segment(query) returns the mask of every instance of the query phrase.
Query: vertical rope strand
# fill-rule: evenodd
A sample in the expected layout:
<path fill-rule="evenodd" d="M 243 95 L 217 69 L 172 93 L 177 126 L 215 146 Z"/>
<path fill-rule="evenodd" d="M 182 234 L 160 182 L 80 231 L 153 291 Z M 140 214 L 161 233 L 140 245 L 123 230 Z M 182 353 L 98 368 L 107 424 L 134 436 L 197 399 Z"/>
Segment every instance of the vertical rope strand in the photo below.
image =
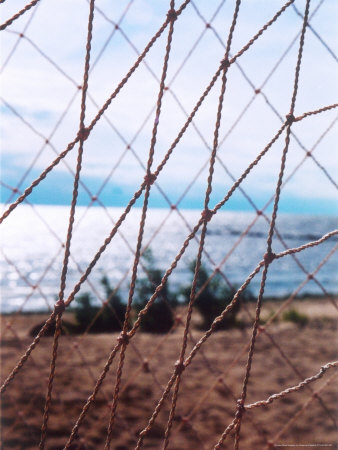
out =
<path fill-rule="evenodd" d="M 212 182 L 215 162 L 218 145 L 219 130 L 221 122 L 222 112 L 227 80 L 227 74 L 229 66 L 229 56 L 233 35 L 237 20 L 241 0 L 237 0 L 229 32 L 224 59 L 224 65 L 222 73 L 221 92 L 219 97 L 217 113 L 214 134 L 213 147 L 210 159 L 209 172 L 204 202 L 203 221 L 200 240 L 196 262 L 194 276 L 192 284 L 186 321 L 181 351 L 175 368 L 176 378 L 171 407 L 164 438 L 163 450 L 167 449 L 169 444 L 170 432 L 174 418 L 181 378 L 184 368 L 184 359 L 187 345 L 193 306 L 195 299 L 197 285 L 205 239 L 207 229 L 207 225 L 212 216 L 209 209 L 209 203 L 212 190 Z"/>
<path fill-rule="evenodd" d="M 246 397 L 247 389 L 251 368 L 255 346 L 255 342 L 259 323 L 262 300 L 264 293 L 265 285 L 269 266 L 273 260 L 275 256 L 272 252 L 272 242 L 275 224 L 277 216 L 281 187 L 284 173 L 287 153 L 289 148 L 291 129 L 292 124 L 294 120 L 294 112 L 295 104 L 298 88 L 299 76 L 303 52 L 305 35 L 307 24 L 310 4 L 310 0 L 307 0 L 305 10 L 303 25 L 301 33 L 299 48 L 295 72 L 295 77 L 289 115 L 287 115 L 287 122 L 285 144 L 282 155 L 280 171 L 276 188 L 275 198 L 272 216 L 267 241 L 267 250 L 264 259 L 264 265 L 259 293 L 257 301 L 255 321 L 253 326 L 252 337 L 248 357 L 245 376 L 243 384 L 241 397 L 239 401 L 236 414 L 237 418 L 235 430 L 235 441 L 234 446 L 235 450 L 239 450 L 240 432 L 244 405 Z"/>
<path fill-rule="evenodd" d="M 76 171 L 74 180 L 73 193 L 66 241 L 64 258 L 61 276 L 60 288 L 58 301 L 55 307 L 57 313 L 56 320 L 56 327 L 54 336 L 51 365 L 44 411 L 43 418 L 43 422 L 41 430 L 41 437 L 39 446 L 40 450 L 44 449 L 46 440 L 49 414 L 52 398 L 53 383 L 55 375 L 56 364 L 58 347 L 58 343 L 61 332 L 62 315 L 65 309 L 64 294 L 70 253 L 70 249 L 78 192 L 80 173 L 82 165 L 83 145 L 84 140 L 88 137 L 84 125 L 86 106 L 86 97 L 88 86 L 88 76 L 90 60 L 92 34 L 95 0 L 91 0 L 89 9 L 88 28 L 86 50 L 84 73 L 82 91 L 79 133 L 80 140 L 77 161 Z"/>
<path fill-rule="evenodd" d="M 119 392 L 121 381 L 126 351 L 129 341 L 127 334 L 130 319 L 131 307 L 135 289 L 138 268 L 147 212 L 151 186 L 155 180 L 154 176 L 151 172 L 157 136 L 158 125 L 160 118 L 163 94 L 164 94 L 165 82 L 167 74 L 168 64 L 171 47 L 172 37 L 174 29 L 174 22 L 177 17 L 174 7 L 175 1 L 171 0 L 170 5 L 170 9 L 167 15 L 170 22 L 164 60 L 158 96 L 154 123 L 153 128 L 145 178 L 146 184 L 144 199 L 137 243 L 132 273 L 127 306 L 123 328 L 121 335 L 121 344 L 120 357 L 116 377 L 113 400 L 105 445 L 105 450 L 109 450 L 110 448 L 115 417 L 119 396 Z"/>

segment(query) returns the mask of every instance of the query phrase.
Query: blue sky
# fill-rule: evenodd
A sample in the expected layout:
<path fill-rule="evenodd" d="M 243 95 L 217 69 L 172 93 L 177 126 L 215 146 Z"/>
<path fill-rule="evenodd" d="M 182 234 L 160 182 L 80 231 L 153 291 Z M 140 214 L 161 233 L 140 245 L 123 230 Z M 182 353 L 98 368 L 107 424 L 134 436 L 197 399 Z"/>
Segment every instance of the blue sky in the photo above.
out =
<path fill-rule="evenodd" d="M 2 80 L 1 125 L 2 147 L 2 182 L 23 191 L 76 135 L 79 122 L 80 96 L 76 86 L 81 84 L 87 25 L 88 3 L 84 0 L 45 0 L 3 32 L 1 72 Z M 232 185 L 232 177 L 237 178 L 276 133 L 281 124 L 278 114 L 283 117 L 289 110 L 298 46 L 297 36 L 301 27 L 301 18 L 291 6 L 272 27 L 230 69 L 220 132 L 219 159 L 216 163 L 211 204 L 218 202 Z M 80 187 L 78 203 L 83 206 L 90 202 L 90 194 L 98 195 L 104 179 L 108 179 L 100 195 L 101 202 L 110 206 L 125 206 L 142 181 L 148 153 L 158 87 L 167 35 L 166 30 L 146 58 L 147 66 L 141 65 L 98 123 L 85 143 L 81 180 L 87 188 Z M 213 0 L 209 2 L 196 1 L 187 7 L 176 23 L 167 79 L 170 89 L 164 96 L 154 160 L 155 168 L 175 138 L 195 104 L 216 70 L 225 50 L 212 28 L 206 29 L 201 14 L 208 22 L 222 2 Z M 98 110 L 137 58 L 135 47 L 141 52 L 163 21 L 169 2 L 135 0 L 103 51 L 104 47 L 114 28 L 107 18 L 117 23 L 128 3 L 99 0 L 95 3 L 107 17 L 95 11 L 91 61 L 93 68 L 90 75 L 86 117 L 86 124 L 90 122 Z M 306 151 L 312 150 L 315 160 L 308 158 L 282 190 L 280 211 L 298 213 L 337 214 L 337 187 L 319 168 L 323 166 L 334 181 L 337 177 L 338 161 L 336 149 L 337 125 L 337 110 L 332 110 L 295 124 L 287 161 L 285 179 L 302 162 Z M 158 179 L 159 187 L 173 205 L 194 181 L 179 205 L 185 208 L 201 208 L 203 201 L 207 176 L 207 162 L 212 142 L 220 85 L 219 80 L 196 115 L 194 122 L 180 142 Z M 335 0 L 312 1 L 312 30 L 307 31 L 296 106 L 296 115 L 337 102 L 337 61 L 318 38 L 318 33 L 330 49 L 337 54 L 337 34 L 335 30 L 337 7 Z M 274 193 L 284 141 L 283 135 L 244 182 L 242 187 L 258 208 L 262 208 Z M 71 152 L 28 198 L 32 203 L 70 204 L 77 147 Z M 232 45 L 234 55 L 285 2 L 255 0 L 242 2 Z M 228 0 L 220 9 L 211 25 L 225 43 L 235 2 Z M 248 200 L 239 192 L 234 195 L 225 208 L 237 210 L 253 210 Z M 166 207 L 169 203 L 158 188 L 153 187 L 149 206 Z M 19 0 L 2 4 L 4 20 L 23 5 Z M 1 201 L 6 202 L 12 192 L 2 186 Z M 187 62 L 181 65 L 199 38 L 200 40 Z M 304 11 L 304 0 L 294 2 L 299 11 Z M 250 101 L 250 106 L 233 129 L 234 124 Z M 290 49 L 279 65 L 278 60 L 290 45 Z M 262 93 L 255 95 L 254 87 L 261 88 Z M 8 59 L 14 45 L 18 45 L 14 54 Z M 277 68 L 270 78 L 269 73 L 277 63 Z M 26 28 L 23 39 L 17 37 Z M 47 137 L 52 145 L 44 145 Z M 63 114 L 72 99 L 71 107 Z M 133 150 L 125 150 L 128 143 Z M 54 130 L 61 117 L 61 124 Z"/>

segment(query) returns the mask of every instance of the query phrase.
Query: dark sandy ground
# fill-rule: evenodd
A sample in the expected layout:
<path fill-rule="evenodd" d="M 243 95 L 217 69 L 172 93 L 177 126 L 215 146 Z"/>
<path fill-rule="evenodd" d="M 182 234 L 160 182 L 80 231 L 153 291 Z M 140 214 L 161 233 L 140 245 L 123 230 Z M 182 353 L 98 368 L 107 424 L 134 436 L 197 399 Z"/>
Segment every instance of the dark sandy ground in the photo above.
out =
<path fill-rule="evenodd" d="M 251 326 L 242 312 L 242 327 L 218 332 L 211 336 L 183 374 L 169 447 L 176 450 L 211 449 L 215 445 L 226 426 L 233 420 L 237 400 L 240 396 L 248 352 L 241 354 L 251 335 Z M 292 307 L 306 314 L 310 321 L 304 326 L 280 320 L 267 327 L 258 337 L 248 389 L 247 404 L 267 397 L 288 387 L 298 384 L 300 380 L 316 374 L 322 365 L 337 359 L 336 311 L 327 299 L 312 299 L 293 303 Z M 301 391 L 274 402 L 267 407 L 260 407 L 245 413 L 241 430 L 241 450 L 266 449 L 268 442 L 274 443 L 276 447 L 289 444 L 288 449 L 298 449 L 300 445 L 327 445 L 319 448 L 337 448 L 337 379 L 332 378 L 336 369 L 330 369 L 322 378 Z M 113 450 L 127 450 L 135 448 L 138 433 L 144 428 L 172 373 L 181 347 L 184 326 L 180 325 L 168 336 L 138 333 L 128 347 L 123 375 L 112 446 Z M 51 450 L 62 449 L 79 414 L 94 385 L 117 338 L 117 333 L 81 336 L 61 336 L 46 448 Z M 3 449 L 29 449 L 38 448 L 50 361 L 52 337 L 44 337 L 24 367 L 9 386 L 2 399 L 2 421 L 1 440 Z M 116 358 L 88 415 L 79 431 L 79 436 L 72 448 L 85 449 L 101 449 L 104 445 L 117 366 Z M 45 316 L 38 315 L 2 316 L 1 379 L 5 379 L 32 340 L 28 335 L 30 328 L 42 321 Z M 165 404 L 144 444 L 144 449 L 161 449 L 171 401 L 171 396 Z M 197 328 L 199 318 L 195 317 L 187 352 L 204 333 Z M 266 318 L 280 306 L 275 301 L 264 305 L 262 315 Z M 230 435 L 222 448 L 233 449 L 233 436 Z M 312 394 L 323 386 L 318 397 Z M 12 321 L 11 329 L 5 327 Z M 69 321 L 73 316 L 66 314 Z"/>

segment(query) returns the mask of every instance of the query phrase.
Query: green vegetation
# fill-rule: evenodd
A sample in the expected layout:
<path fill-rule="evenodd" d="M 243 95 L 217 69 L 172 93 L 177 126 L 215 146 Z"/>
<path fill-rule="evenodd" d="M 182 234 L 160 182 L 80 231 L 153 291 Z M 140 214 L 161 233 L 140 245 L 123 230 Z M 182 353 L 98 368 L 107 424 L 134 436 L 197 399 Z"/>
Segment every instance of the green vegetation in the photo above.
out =
<path fill-rule="evenodd" d="M 61 334 L 76 334 L 77 332 L 77 327 L 73 324 L 65 320 L 62 321 L 61 330 Z M 29 333 L 31 337 L 36 337 L 45 323 L 45 321 L 43 321 L 33 327 L 32 327 Z M 44 334 L 44 336 L 54 336 L 56 327 L 56 323 L 55 319 L 54 319 L 46 330 Z"/>
<path fill-rule="evenodd" d="M 106 302 L 103 308 L 91 294 L 86 292 L 76 297 L 73 309 L 76 322 L 69 331 L 73 333 L 82 333 L 86 331 L 93 333 L 114 332 L 121 331 L 126 311 L 126 304 L 114 290 L 106 275 L 99 281 L 105 293 Z M 227 287 L 219 272 L 209 280 L 210 273 L 202 264 L 200 268 L 197 283 L 196 297 L 194 306 L 202 318 L 201 328 L 205 330 L 209 328 L 216 317 L 220 315 L 233 298 L 236 289 Z M 191 284 L 182 288 L 177 292 L 171 292 L 167 282 L 160 293 L 141 320 L 140 329 L 145 332 L 154 333 L 166 333 L 174 326 L 175 316 L 175 308 L 180 304 L 187 304 L 190 298 Z M 151 250 L 147 250 L 142 257 L 143 268 L 145 273 L 144 277 L 137 279 L 135 289 L 132 307 L 133 311 L 131 319 L 135 320 L 138 313 L 144 308 L 162 279 L 163 275 L 162 271 L 156 267 L 154 258 Z M 236 317 L 240 309 L 242 301 L 250 301 L 254 299 L 249 292 L 245 292 L 233 308 L 218 325 L 217 329 L 226 329 L 230 327 L 240 325 Z M 193 278 L 196 262 L 190 264 L 190 270 Z M 183 303 L 176 300 L 183 297 Z"/>
<path fill-rule="evenodd" d="M 228 288 L 218 272 L 210 281 L 209 279 L 210 275 L 205 267 L 202 264 L 198 274 L 195 305 L 202 317 L 201 329 L 205 330 L 209 329 L 215 318 L 220 315 L 233 298 L 236 292 L 236 288 Z M 245 293 L 240 296 L 239 300 L 232 309 L 221 322 L 219 322 L 217 329 L 226 329 L 239 324 L 236 317 L 241 307 L 241 301 L 250 301 L 253 296 L 249 293 Z M 187 303 L 189 302 L 191 288 L 191 284 L 183 289 L 182 293 Z M 190 271 L 194 274 L 196 262 L 194 260 L 190 265 Z M 200 293 L 201 287 L 203 289 Z"/>
<path fill-rule="evenodd" d="M 78 332 L 85 332 L 90 326 L 90 332 L 95 333 L 112 332 L 121 331 L 126 309 L 126 305 L 121 300 L 119 296 L 115 293 L 113 291 L 106 276 L 101 279 L 101 283 L 104 288 L 106 297 L 108 300 L 105 306 L 101 311 L 101 307 L 94 305 L 92 296 L 88 293 L 84 293 L 76 298 L 75 317 L 77 322 Z"/>
<path fill-rule="evenodd" d="M 150 307 L 146 315 L 142 317 L 141 324 L 140 326 L 142 331 L 154 333 L 166 333 L 170 330 L 174 323 L 173 311 L 177 304 L 176 296 L 170 292 L 167 282 L 163 287 L 158 297 Z M 142 256 L 147 276 L 137 280 L 133 304 L 134 308 L 137 313 L 143 309 L 154 292 L 156 287 L 160 284 L 163 275 L 160 270 L 154 267 L 154 259 L 151 251 L 147 250 Z"/>
<path fill-rule="evenodd" d="M 309 317 L 304 314 L 300 313 L 295 309 L 291 309 L 283 313 L 282 319 L 285 321 L 292 322 L 297 324 L 301 326 L 303 326 L 307 324 L 309 319 L 307 318 Z"/>

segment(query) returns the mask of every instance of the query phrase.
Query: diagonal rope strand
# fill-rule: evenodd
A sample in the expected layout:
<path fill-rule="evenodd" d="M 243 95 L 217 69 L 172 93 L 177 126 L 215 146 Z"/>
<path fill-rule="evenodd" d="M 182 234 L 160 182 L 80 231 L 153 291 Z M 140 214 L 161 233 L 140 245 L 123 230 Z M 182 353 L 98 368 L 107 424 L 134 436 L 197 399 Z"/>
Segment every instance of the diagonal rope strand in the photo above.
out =
<path fill-rule="evenodd" d="M 143 60 L 150 49 L 161 35 L 170 22 L 168 17 L 160 28 L 150 41 L 129 71 L 121 81 L 117 87 L 101 108 L 97 114 L 92 120 L 90 124 L 86 129 L 86 133 L 88 133 L 88 137 L 90 133 L 107 109 L 113 100 L 115 98 Z M 0 225 L 9 215 L 33 190 L 48 174 L 74 147 L 80 140 L 79 133 L 67 146 L 65 150 L 43 171 L 37 179 L 32 182 L 32 183 L 16 201 L 12 203 L 6 211 L 5 211 L 0 219 Z M 186 7 L 190 0 L 186 0 L 176 12 L 178 17 Z"/>
<path fill-rule="evenodd" d="M 15 14 L 9 19 L 7 21 L 0 25 L 0 31 L 2 31 L 4 30 L 16 20 L 19 18 L 29 10 L 36 5 L 39 1 L 40 0 L 33 0 L 22 9 Z"/>

